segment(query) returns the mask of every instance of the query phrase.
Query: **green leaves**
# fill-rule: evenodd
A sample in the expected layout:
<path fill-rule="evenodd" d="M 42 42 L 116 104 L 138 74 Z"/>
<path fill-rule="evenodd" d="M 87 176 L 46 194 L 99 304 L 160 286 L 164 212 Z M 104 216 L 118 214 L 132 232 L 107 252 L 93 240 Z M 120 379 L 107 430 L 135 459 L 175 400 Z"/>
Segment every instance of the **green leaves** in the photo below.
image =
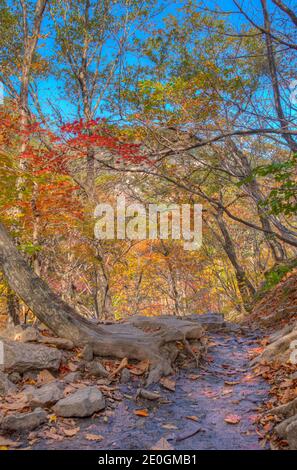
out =
<path fill-rule="evenodd" d="M 272 178 L 273 187 L 266 199 L 264 205 L 269 208 L 270 212 L 276 215 L 283 214 L 289 216 L 295 214 L 297 211 L 297 181 L 296 177 L 297 159 L 297 153 L 284 162 L 274 162 L 268 165 L 257 167 L 249 178 L 252 178 L 256 176 Z"/>

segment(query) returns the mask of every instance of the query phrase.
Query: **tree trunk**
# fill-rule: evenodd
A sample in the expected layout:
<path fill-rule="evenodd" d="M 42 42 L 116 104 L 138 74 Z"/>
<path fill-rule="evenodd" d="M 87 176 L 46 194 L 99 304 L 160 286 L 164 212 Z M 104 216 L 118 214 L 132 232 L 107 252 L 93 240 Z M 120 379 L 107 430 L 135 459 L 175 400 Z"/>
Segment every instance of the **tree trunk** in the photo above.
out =
<path fill-rule="evenodd" d="M 272 231 L 270 216 L 265 211 L 263 204 L 265 201 L 258 182 L 255 177 L 251 177 L 252 173 L 252 166 L 247 156 L 235 143 L 231 138 L 228 142 L 231 148 L 233 156 L 236 166 L 241 167 L 244 174 L 247 180 L 244 185 L 244 187 L 247 193 L 255 202 L 259 218 L 263 229 L 266 242 L 271 251 L 273 257 L 276 262 L 280 262 L 283 261 L 286 255 L 283 247 L 277 239 L 271 235 Z"/>
<path fill-rule="evenodd" d="M 152 324 L 150 333 L 138 326 L 134 326 L 133 323 L 99 326 L 95 323 L 82 317 L 56 294 L 50 288 L 42 279 L 35 274 L 17 249 L 4 226 L 0 222 L 0 266 L 11 288 L 34 313 L 39 320 L 46 325 L 57 335 L 71 340 L 77 346 L 88 344 L 92 347 L 95 355 L 142 360 L 150 360 L 151 368 L 148 383 L 158 380 L 163 375 L 167 375 L 173 371 L 171 365 L 177 354 L 176 341 L 196 340 L 200 341 L 203 335 L 203 329 L 200 325 L 186 321 L 178 320 L 178 325 L 164 325 L 163 329 L 156 328 L 155 332 Z M 150 320 L 154 323 L 154 319 Z"/>
<path fill-rule="evenodd" d="M 224 240 L 222 244 L 227 255 L 234 269 L 239 291 L 241 295 L 244 306 L 247 311 L 250 311 L 251 307 L 251 301 L 253 296 L 255 295 L 256 291 L 238 260 L 237 256 L 232 239 L 230 235 L 222 215 L 219 211 L 216 217 L 222 235 Z"/>

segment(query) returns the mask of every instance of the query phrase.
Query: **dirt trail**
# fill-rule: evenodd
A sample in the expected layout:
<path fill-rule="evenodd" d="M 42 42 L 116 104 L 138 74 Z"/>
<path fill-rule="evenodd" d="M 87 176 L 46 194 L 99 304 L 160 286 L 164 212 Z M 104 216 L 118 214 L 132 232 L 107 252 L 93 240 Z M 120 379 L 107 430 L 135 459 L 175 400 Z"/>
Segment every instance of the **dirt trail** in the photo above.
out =
<path fill-rule="evenodd" d="M 108 422 L 101 416 L 76 421 L 81 431 L 75 437 L 58 442 L 50 440 L 39 441 L 33 448 L 40 449 L 50 448 L 67 449 L 150 449 L 161 438 L 165 438 L 174 449 L 208 449 L 264 449 L 260 442 L 254 423 L 258 408 L 268 396 L 268 385 L 259 377 L 253 377 L 249 364 L 249 351 L 255 347 L 256 336 L 251 335 L 240 336 L 224 332 L 210 334 L 211 345 L 207 360 L 202 367 L 195 370 L 181 370 L 176 379 L 176 392 L 170 392 L 159 386 L 154 387 L 153 390 L 159 390 L 168 402 L 159 404 L 144 399 L 136 403 L 134 397 L 138 384 L 120 385 L 119 390 L 124 398 L 115 403 L 112 415 L 108 417 Z M 99 434 L 105 437 L 101 442 L 92 442 L 85 439 L 85 433 Z M 237 415 L 240 419 L 239 424 L 227 424 L 224 419 L 229 415 Z M 149 412 L 149 417 L 137 417 L 133 410 L 147 408 Z M 188 416 L 197 417 L 197 421 L 190 420 Z"/>

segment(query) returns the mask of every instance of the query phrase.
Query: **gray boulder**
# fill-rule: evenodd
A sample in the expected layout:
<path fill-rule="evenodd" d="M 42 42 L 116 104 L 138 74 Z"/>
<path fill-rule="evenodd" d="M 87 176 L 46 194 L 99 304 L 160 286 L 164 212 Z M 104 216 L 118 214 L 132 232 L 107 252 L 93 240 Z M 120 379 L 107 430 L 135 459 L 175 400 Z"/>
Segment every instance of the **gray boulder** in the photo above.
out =
<path fill-rule="evenodd" d="M 15 386 L 8 378 L 7 375 L 0 371 L 0 396 L 4 396 L 5 395 L 11 391 L 14 391 L 16 387 Z"/>
<path fill-rule="evenodd" d="M 105 402 L 104 398 L 98 388 L 94 386 L 90 386 L 79 390 L 70 395 L 63 399 L 57 402 L 53 409 L 56 415 L 64 417 L 85 417 L 90 416 L 95 413 L 105 408 Z"/>
<path fill-rule="evenodd" d="M 25 395 L 30 406 L 34 408 L 41 407 L 49 407 L 53 405 L 63 397 L 63 392 L 61 384 L 54 382 L 46 384 L 39 388 L 31 387 L 28 388 L 27 391 L 25 389 Z"/>
<path fill-rule="evenodd" d="M 87 361 L 88 362 L 93 360 L 93 350 L 91 346 L 89 345 L 85 345 L 82 351 L 81 355 L 83 360 Z"/>
<path fill-rule="evenodd" d="M 297 421 L 297 417 L 296 416 L 292 416 L 282 421 L 278 424 L 276 425 L 275 430 L 276 434 L 282 439 L 287 439 L 287 429 L 289 425 L 295 421 Z"/>
<path fill-rule="evenodd" d="M 99 361 L 95 360 L 86 364 L 86 371 L 89 373 L 87 374 L 93 376 L 97 377 L 101 377 L 105 378 L 109 376 L 109 374 L 107 371 Z"/>
<path fill-rule="evenodd" d="M 131 374 L 129 370 L 125 368 L 121 371 L 120 382 L 123 384 L 129 383 L 131 380 Z"/>
<path fill-rule="evenodd" d="M 219 313 L 211 312 L 203 314 L 191 314 L 193 315 L 183 317 L 183 319 L 198 323 L 202 325 L 206 330 L 212 331 L 216 331 L 221 329 L 225 327 L 226 325 L 225 323 L 223 314 Z"/>
<path fill-rule="evenodd" d="M 32 342 L 37 341 L 38 337 L 39 339 L 40 334 L 37 329 L 32 326 L 26 325 L 19 325 L 15 326 L 13 325 L 9 325 L 5 330 L 1 332 L 1 336 L 14 341 L 28 342 Z"/>
<path fill-rule="evenodd" d="M 291 423 L 288 426 L 286 431 L 288 444 L 289 444 L 289 449 L 292 450 L 297 450 L 297 416 L 295 416 L 296 419 Z"/>
<path fill-rule="evenodd" d="M 81 374 L 78 370 L 77 372 L 71 372 L 66 375 L 63 380 L 68 384 L 70 384 L 74 382 L 79 381 L 81 378 Z"/>
<path fill-rule="evenodd" d="M 15 371 L 23 373 L 29 370 L 40 370 L 47 369 L 58 370 L 62 359 L 62 353 L 56 349 L 51 348 L 41 345 L 28 343 L 24 343 L 16 341 L 4 340 L 4 363 L 1 367 L 6 371 Z"/>
<path fill-rule="evenodd" d="M 28 431 L 32 430 L 36 428 L 47 421 L 47 414 L 44 410 L 37 408 L 33 412 L 29 413 L 18 413 L 6 416 L 2 420 L 0 424 L 1 429 L 7 432 L 17 432 Z"/>
<path fill-rule="evenodd" d="M 22 379 L 22 377 L 20 373 L 18 372 L 14 372 L 10 373 L 8 377 L 11 382 L 15 384 L 19 383 Z"/>

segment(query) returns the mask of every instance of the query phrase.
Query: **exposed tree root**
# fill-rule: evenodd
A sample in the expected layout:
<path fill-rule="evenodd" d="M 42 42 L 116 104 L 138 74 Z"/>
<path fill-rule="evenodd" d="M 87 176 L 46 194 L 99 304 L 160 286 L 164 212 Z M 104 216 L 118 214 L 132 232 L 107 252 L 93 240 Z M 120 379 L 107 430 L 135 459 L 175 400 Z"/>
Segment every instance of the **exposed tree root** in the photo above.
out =
<path fill-rule="evenodd" d="M 294 350 L 294 344 L 293 342 L 297 340 L 297 330 L 296 325 L 286 327 L 282 330 L 278 332 L 271 337 L 272 341 L 257 358 L 253 362 L 255 363 L 263 361 L 274 362 L 285 362 L 289 360 L 291 355 Z"/>
<path fill-rule="evenodd" d="M 282 417 L 287 419 L 295 415 L 295 419 L 297 419 L 296 415 L 297 413 L 297 398 L 295 398 L 295 399 L 286 404 L 281 405 L 277 407 L 276 407 L 269 411 L 269 414 L 274 414 Z"/>
<path fill-rule="evenodd" d="M 125 358 L 139 360 L 149 360 L 151 366 L 147 384 L 157 381 L 163 375 L 169 375 L 172 371 L 172 364 L 178 353 L 176 342 L 183 342 L 191 340 L 197 341 L 202 347 L 203 327 L 198 323 L 172 317 L 144 318 L 138 317 L 132 319 L 128 322 L 111 325 L 99 325 L 81 316 L 55 293 L 49 287 L 43 280 L 34 273 L 15 246 L 5 228 L 0 223 L 0 264 L 12 290 L 19 296 L 34 313 L 39 320 L 50 328 L 57 336 L 71 340 L 75 346 L 83 346 L 87 344 L 91 346 L 95 355 L 106 357 Z"/>

